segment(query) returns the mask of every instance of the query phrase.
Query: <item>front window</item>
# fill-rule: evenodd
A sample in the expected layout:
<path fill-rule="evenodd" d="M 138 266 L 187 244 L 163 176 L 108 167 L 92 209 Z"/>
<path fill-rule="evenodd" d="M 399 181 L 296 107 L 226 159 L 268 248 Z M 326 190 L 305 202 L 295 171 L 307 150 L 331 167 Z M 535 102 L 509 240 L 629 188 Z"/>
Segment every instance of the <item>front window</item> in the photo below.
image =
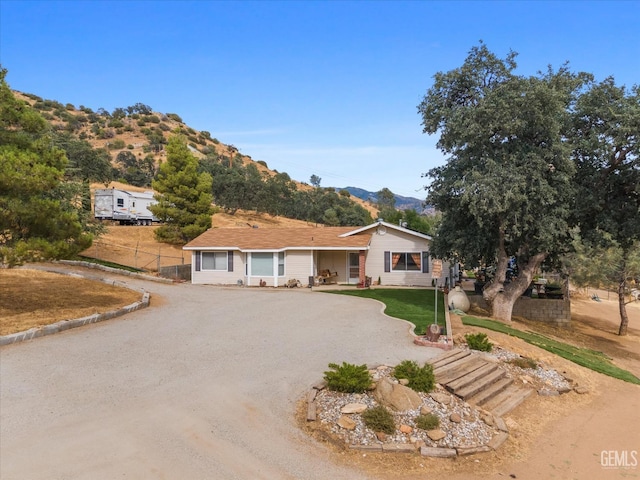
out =
<path fill-rule="evenodd" d="M 391 256 L 392 266 L 392 271 L 421 271 L 421 252 L 410 253 L 412 252 L 393 252 Z"/>
<path fill-rule="evenodd" d="M 251 275 L 256 276 L 273 276 L 273 253 L 252 253 L 251 258 Z"/>
<path fill-rule="evenodd" d="M 278 255 L 278 276 L 284 276 L 285 272 L 285 256 L 284 252 L 279 252 Z"/>
<path fill-rule="evenodd" d="M 202 252 L 202 270 L 218 270 L 227 271 L 228 267 L 228 254 L 225 250 L 225 252 Z"/>

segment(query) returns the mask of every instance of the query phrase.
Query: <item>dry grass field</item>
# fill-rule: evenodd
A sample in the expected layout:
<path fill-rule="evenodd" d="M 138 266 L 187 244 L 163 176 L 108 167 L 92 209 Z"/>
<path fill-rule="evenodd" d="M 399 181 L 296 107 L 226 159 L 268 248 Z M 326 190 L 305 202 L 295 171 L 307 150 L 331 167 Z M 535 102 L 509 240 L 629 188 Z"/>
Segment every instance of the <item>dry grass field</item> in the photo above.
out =
<path fill-rule="evenodd" d="M 109 311 L 140 301 L 141 293 L 95 281 L 37 270 L 19 269 L 0 269 L 0 335 L 6 335 L 57 322 Z"/>

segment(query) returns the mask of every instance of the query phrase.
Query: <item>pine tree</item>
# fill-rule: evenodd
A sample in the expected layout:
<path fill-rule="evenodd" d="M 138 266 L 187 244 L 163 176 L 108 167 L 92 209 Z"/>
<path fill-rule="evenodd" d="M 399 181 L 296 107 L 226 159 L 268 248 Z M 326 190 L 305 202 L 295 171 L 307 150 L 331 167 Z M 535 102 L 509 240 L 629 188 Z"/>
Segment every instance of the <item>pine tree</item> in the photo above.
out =
<path fill-rule="evenodd" d="M 158 241 L 174 244 L 184 244 L 196 237 L 211 227 L 211 217 L 213 213 L 212 202 L 212 176 L 206 172 L 198 173 L 198 160 L 188 149 L 184 136 L 174 136 L 169 139 L 167 147 L 167 161 L 160 166 L 158 174 L 152 185 L 157 194 L 156 199 L 159 203 L 149 208 L 164 224 L 157 229 L 155 234 Z"/>
<path fill-rule="evenodd" d="M 64 183 L 64 173 L 68 162 L 64 151 L 54 146 L 48 124 L 37 111 L 15 97 L 5 80 L 7 70 L 0 68 L 0 265 L 11 266 L 30 261 L 49 259 L 67 258 L 89 247 L 93 239 L 79 218 L 81 197 Z"/>

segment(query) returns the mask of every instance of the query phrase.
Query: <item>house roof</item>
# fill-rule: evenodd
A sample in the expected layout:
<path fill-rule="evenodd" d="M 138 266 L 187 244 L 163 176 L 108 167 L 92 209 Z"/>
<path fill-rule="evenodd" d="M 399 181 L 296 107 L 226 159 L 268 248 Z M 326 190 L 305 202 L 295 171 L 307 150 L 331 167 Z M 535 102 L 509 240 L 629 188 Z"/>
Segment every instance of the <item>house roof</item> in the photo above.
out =
<path fill-rule="evenodd" d="M 379 221 L 369 225 L 355 229 L 356 230 L 351 229 L 341 235 L 344 236 L 358 235 L 364 232 L 373 232 L 374 230 L 379 231 L 381 226 L 386 230 L 387 228 L 405 233 L 421 238 L 428 240 L 432 240 L 433 238 L 426 234 L 405 228 L 405 227 L 400 226 L 379 220 Z"/>
<path fill-rule="evenodd" d="M 310 250 L 322 250 L 367 249 L 374 230 L 355 235 L 343 235 L 354 231 L 354 227 L 302 227 L 298 228 L 211 228 L 184 246 L 184 250 L 217 249 L 251 251 Z"/>

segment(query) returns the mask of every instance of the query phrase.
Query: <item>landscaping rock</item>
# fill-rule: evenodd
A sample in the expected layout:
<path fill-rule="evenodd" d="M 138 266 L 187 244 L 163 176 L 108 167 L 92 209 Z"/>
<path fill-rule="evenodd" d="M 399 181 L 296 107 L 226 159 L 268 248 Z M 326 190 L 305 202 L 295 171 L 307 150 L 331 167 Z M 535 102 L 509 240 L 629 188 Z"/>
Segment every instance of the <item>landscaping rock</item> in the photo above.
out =
<path fill-rule="evenodd" d="M 444 405 L 449 405 L 451 402 L 451 397 L 449 394 L 441 393 L 431 393 L 430 395 L 432 399 Z"/>
<path fill-rule="evenodd" d="M 434 441 L 438 441 L 446 437 L 446 433 L 439 429 L 434 429 L 436 430 L 431 430 L 427 431 L 427 435 L 430 439 Z"/>
<path fill-rule="evenodd" d="M 403 424 L 401 425 L 400 425 L 399 429 L 402 433 L 407 434 L 411 433 L 413 430 L 413 428 L 412 427 L 408 425 Z"/>
<path fill-rule="evenodd" d="M 360 413 L 364 412 L 367 408 L 367 405 L 360 403 L 349 403 L 340 409 L 341 413 L 346 414 L 353 414 Z"/>
<path fill-rule="evenodd" d="M 587 387 L 576 385 L 573 390 L 577 393 L 583 395 L 581 394 L 586 394 L 590 391 L 589 390 Z"/>
<path fill-rule="evenodd" d="M 337 424 L 341 427 L 347 430 L 354 430 L 356 426 L 356 422 L 352 419 L 346 415 L 342 415 L 338 421 Z"/>
<path fill-rule="evenodd" d="M 402 385 L 394 383 L 387 378 L 383 378 L 379 383 L 374 393 L 374 398 L 382 405 L 390 407 L 397 411 L 416 410 L 422 405 L 422 399 L 414 390 Z"/>
<path fill-rule="evenodd" d="M 433 410 L 427 406 L 425 405 L 423 405 L 420 409 L 420 414 L 423 415 L 427 415 L 433 412 Z"/>
<path fill-rule="evenodd" d="M 456 423 L 460 423 L 462 420 L 461 416 L 457 413 L 456 414 L 455 412 L 450 415 L 450 421 Z"/>

